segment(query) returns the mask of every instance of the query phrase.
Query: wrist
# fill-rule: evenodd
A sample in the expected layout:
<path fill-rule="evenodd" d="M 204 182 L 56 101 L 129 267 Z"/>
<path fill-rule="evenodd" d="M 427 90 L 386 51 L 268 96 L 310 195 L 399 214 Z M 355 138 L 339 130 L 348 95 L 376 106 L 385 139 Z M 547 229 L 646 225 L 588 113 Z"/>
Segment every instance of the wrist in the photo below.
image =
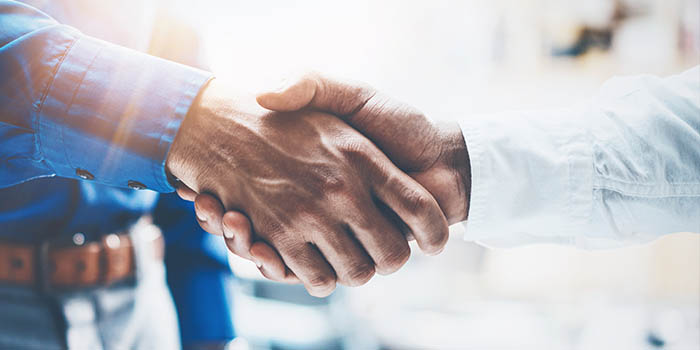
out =
<path fill-rule="evenodd" d="M 211 80 L 202 90 L 193 103 L 184 119 L 172 144 L 165 163 L 166 170 L 172 177 L 176 178 L 189 187 L 199 192 L 198 181 L 199 173 L 207 152 L 203 149 L 210 143 L 206 141 L 210 136 L 212 129 L 216 111 L 215 105 L 222 105 L 217 81 Z"/>
<path fill-rule="evenodd" d="M 198 113 L 200 96 L 193 104 L 184 119 L 171 146 L 166 159 L 165 166 L 166 172 L 170 177 L 185 181 L 189 178 L 188 173 L 191 173 L 190 168 L 188 160 L 192 157 L 188 154 L 191 146 L 187 143 L 188 136 L 192 133 L 191 129 L 195 128 L 193 119 L 195 119 Z"/>
<path fill-rule="evenodd" d="M 453 180 L 456 185 L 456 190 L 451 193 L 449 204 L 450 204 L 446 211 L 446 215 L 449 223 L 452 224 L 467 220 L 469 209 L 469 202 L 471 191 L 471 166 L 468 151 L 462 130 L 456 122 L 443 125 L 442 129 L 443 131 L 443 160 L 444 164 L 451 173 Z"/>

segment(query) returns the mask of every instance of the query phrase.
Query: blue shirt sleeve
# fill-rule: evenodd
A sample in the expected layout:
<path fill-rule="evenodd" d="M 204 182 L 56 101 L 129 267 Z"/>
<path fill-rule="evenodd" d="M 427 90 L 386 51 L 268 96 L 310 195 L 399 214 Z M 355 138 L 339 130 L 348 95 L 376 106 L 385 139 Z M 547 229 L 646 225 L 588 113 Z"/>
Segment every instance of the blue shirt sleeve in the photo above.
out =
<path fill-rule="evenodd" d="M 99 183 L 120 187 L 142 187 L 161 192 L 172 192 L 173 188 L 168 181 L 164 165 L 170 146 L 184 117 L 201 89 L 211 77 L 209 73 L 131 50 L 86 36 L 72 28 L 58 23 L 38 10 L 15 1 L 0 0 L 0 189 L 40 177 L 57 176 L 92 180 Z"/>

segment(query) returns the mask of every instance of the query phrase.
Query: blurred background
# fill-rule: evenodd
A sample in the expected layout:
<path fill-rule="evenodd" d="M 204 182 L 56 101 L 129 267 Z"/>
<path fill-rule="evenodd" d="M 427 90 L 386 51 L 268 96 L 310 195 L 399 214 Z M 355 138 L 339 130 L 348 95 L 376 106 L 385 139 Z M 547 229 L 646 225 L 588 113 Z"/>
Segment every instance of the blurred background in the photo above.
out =
<path fill-rule="evenodd" d="M 213 71 L 249 91 L 276 86 L 280 79 L 309 68 L 364 81 L 418 107 L 434 119 L 469 118 L 471 114 L 500 112 L 505 110 L 570 107 L 590 100 L 603 82 L 613 76 L 646 73 L 669 75 L 700 64 L 700 0 L 463 0 L 357 0 L 345 2 L 322 0 L 197 1 L 175 0 L 172 5 L 203 33 L 206 45 L 205 53 Z M 362 288 L 339 290 L 327 299 L 310 298 L 300 286 L 287 286 L 263 281 L 252 264 L 232 258 L 231 263 L 238 277 L 235 290 L 235 323 L 240 338 L 231 347 L 237 349 L 575 349 L 579 350 L 700 349 L 700 235 L 687 233 L 667 236 L 651 244 L 623 249 L 591 252 L 567 247 L 543 245 L 504 250 L 488 249 L 462 241 L 462 226 L 455 226 L 448 248 L 438 257 L 426 257 L 416 249 L 405 269 L 388 277 L 379 276 Z"/>

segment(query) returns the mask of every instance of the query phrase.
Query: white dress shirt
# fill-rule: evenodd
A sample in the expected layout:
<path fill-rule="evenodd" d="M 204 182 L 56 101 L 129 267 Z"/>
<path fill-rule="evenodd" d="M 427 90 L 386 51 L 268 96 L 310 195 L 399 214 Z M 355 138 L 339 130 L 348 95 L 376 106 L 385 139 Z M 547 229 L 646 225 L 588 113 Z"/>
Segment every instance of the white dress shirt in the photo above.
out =
<path fill-rule="evenodd" d="M 651 76 L 612 79 L 604 84 L 598 96 L 585 107 L 568 110 L 524 112 L 513 112 L 469 118 L 461 123 L 470 156 L 472 176 L 471 199 L 465 239 L 493 246 L 514 246 L 532 243 L 559 243 L 594 249 L 647 242 L 665 234 L 677 232 L 700 232 L 700 66 L 681 74 L 663 79 Z"/>

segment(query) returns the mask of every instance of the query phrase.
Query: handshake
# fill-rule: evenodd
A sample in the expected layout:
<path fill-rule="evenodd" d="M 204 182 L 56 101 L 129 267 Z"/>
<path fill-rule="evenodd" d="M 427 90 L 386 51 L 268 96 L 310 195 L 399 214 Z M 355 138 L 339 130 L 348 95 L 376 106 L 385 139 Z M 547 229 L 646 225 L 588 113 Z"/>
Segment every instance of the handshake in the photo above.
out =
<path fill-rule="evenodd" d="M 375 273 L 388 274 L 399 269 L 409 258 L 411 250 L 406 240 L 414 239 L 426 254 L 438 254 L 448 240 L 448 225 L 466 220 L 470 187 L 470 168 L 467 149 L 460 127 L 456 123 L 436 124 L 412 107 L 392 99 L 363 84 L 340 81 L 313 73 L 292 82 L 282 89 L 257 96 L 257 102 L 233 98 L 230 90 L 214 80 L 206 87 L 184 121 L 170 151 L 166 164 L 168 171 L 180 180 L 179 195 L 186 200 L 194 200 L 199 223 L 207 232 L 223 235 L 230 250 L 241 257 L 254 261 L 263 274 L 273 280 L 293 283 L 302 282 L 312 296 L 326 296 L 333 291 L 337 283 L 352 286 L 364 285 Z"/>

